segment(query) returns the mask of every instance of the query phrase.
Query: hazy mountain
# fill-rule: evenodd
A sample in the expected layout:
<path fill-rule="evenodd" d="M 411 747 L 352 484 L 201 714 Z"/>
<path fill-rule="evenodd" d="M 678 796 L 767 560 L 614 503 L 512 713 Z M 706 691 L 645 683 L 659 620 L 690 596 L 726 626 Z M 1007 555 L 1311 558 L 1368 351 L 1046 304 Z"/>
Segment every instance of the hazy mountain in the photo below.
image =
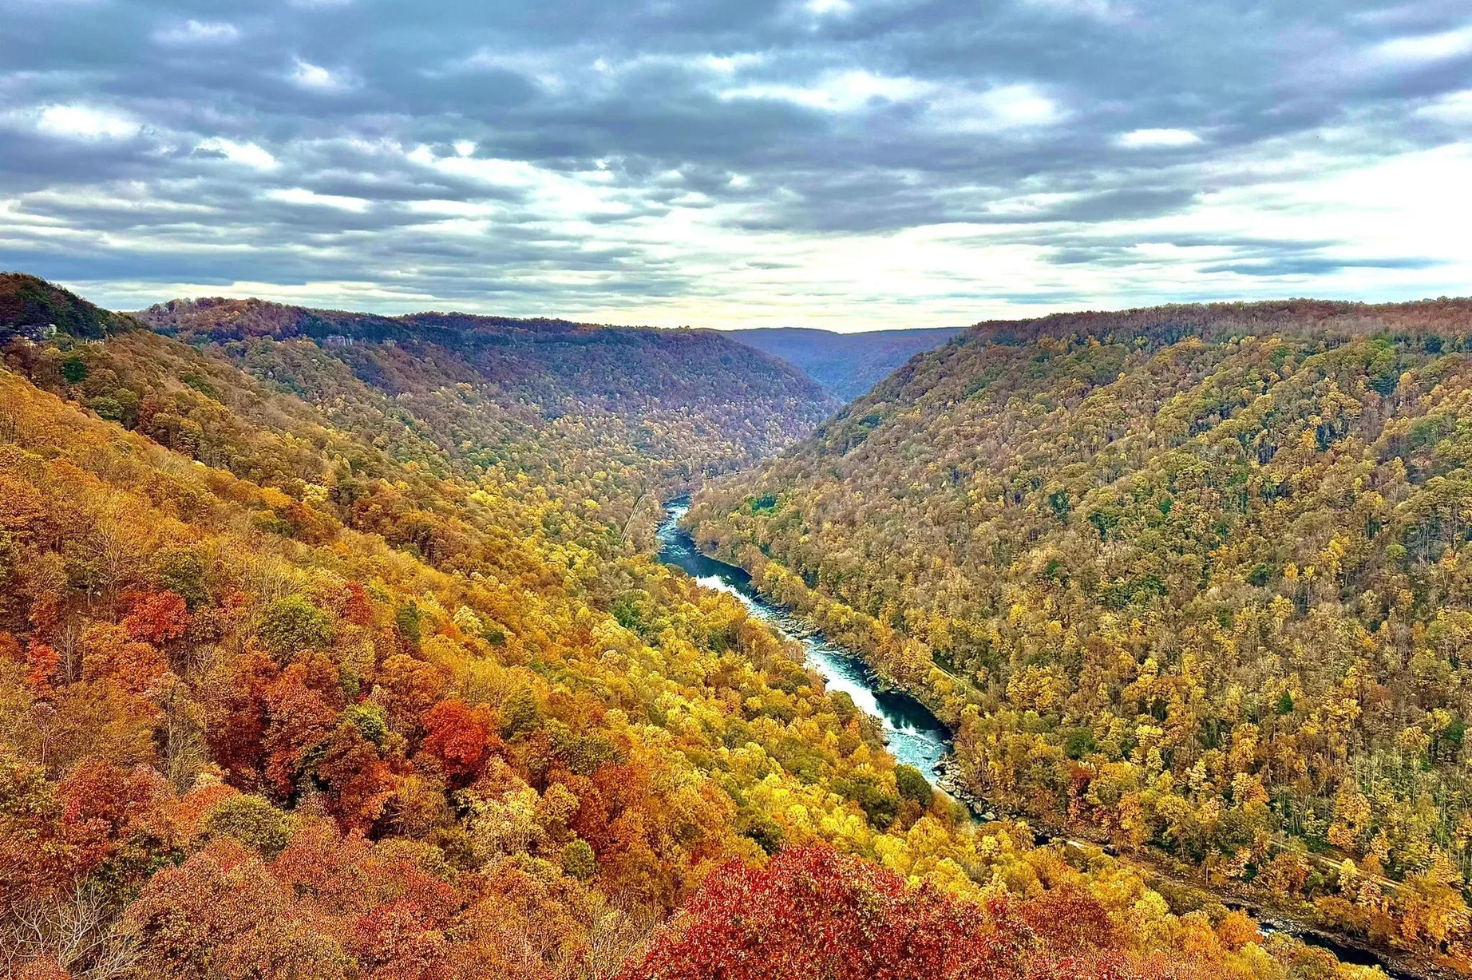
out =
<path fill-rule="evenodd" d="M 938 328 L 845 333 L 806 328 L 759 328 L 728 332 L 732 338 L 796 366 L 845 402 L 857 398 L 916 354 L 933 349 L 961 332 L 962 328 Z"/>

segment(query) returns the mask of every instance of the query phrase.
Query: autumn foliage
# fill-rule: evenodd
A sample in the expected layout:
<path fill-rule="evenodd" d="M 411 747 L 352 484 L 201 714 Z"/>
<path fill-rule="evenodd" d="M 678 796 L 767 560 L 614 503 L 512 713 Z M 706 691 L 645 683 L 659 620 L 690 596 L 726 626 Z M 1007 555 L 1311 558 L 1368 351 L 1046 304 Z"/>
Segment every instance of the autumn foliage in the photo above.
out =
<path fill-rule="evenodd" d="M 84 332 L 4 339 L 0 375 L 0 975 L 83 980 L 458 980 L 750 975 L 779 963 L 793 976 L 1161 976 L 1188 960 L 1236 977 L 1275 980 L 1359 976 L 1283 936 L 1262 937 L 1214 903 L 1169 903 L 1134 869 L 1097 852 L 1037 846 L 1029 829 L 1005 822 L 978 828 L 955 803 L 897 770 L 872 721 L 826 692 L 794 646 L 748 616 L 742 605 L 658 564 L 646 549 L 661 495 L 786 439 L 812 414 L 779 397 L 780 375 L 743 373 L 741 383 L 777 399 L 754 408 L 683 396 L 689 373 L 655 385 L 625 356 L 609 400 L 580 397 L 622 349 L 618 334 L 559 327 L 549 344 L 587 344 L 575 380 L 550 365 L 533 326 L 517 325 L 508 361 L 486 339 L 506 325 L 436 321 L 418 326 L 475 335 L 485 364 L 539 369 L 504 389 L 430 337 L 389 344 L 404 322 L 346 325 L 308 313 L 221 305 L 251 319 L 237 329 L 174 325 L 195 347 L 83 306 L 65 292 L 5 279 L 25 300 Z M 1454 889 L 1441 878 L 1416 889 L 1424 934 L 1445 943 Z M 703 336 L 671 343 L 691 356 L 726 348 Z M 636 406 L 663 400 L 648 429 Z M 638 334 L 629 344 L 659 348 L 662 336 Z M 731 371 L 775 370 L 740 358 Z"/>
<path fill-rule="evenodd" d="M 1287 895 L 1298 913 L 1405 951 L 1466 964 L 1472 951 L 1472 781 L 1468 781 L 1472 605 L 1467 566 L 1472 498 L 1472 302 L 1457 299 L 1377 306 L 1303 301 L 1057 315 L 1034 321 L 981 324 L 959 341 L 912 361 L 788 454 L 698 495 L 689 514 L 701 544 L 750 569 L 757 583 L 931 703 L 955 728 L 959 781 L 991 805 L 1194 868 L 1211 880 L 1276 901 Z"/>
<path fill-rule="evenodd" d="M 643 962 L 625 973 L 626 980 L 793 980 L 818 976 L 835 980 L 991 980 L 1068 977 L 1128 980 L 1205 976 L 1190 965 L 1123 953 L 1106 908 L 1085 894 L 1066 892 L 1028 901 L 994 898 L 980 904 L 955 900 L 928 884 L 910 888 L 897 875 L 820 845 L 784 850 L 761 870 L 732 863 L 714 872 L 696 897 L 657 940 Z"/>

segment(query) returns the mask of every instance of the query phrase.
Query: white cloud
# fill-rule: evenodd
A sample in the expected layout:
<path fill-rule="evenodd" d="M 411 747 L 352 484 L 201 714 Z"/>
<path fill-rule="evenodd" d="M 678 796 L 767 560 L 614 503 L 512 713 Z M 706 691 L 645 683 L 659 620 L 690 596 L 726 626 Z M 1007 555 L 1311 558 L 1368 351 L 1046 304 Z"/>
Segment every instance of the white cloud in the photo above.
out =
<path fill-rule="evenodd" d="M 506 71 L 532 79 L 540 86 L 551 91 L 561 90 L 565 82 L 566 62 L 546 52 L 529 52 L 517 53 L 482 47 L 465 57 L 453 60 L 446 67 L 425 70 L 428 75 L 464 73 L 476 73 L 490 71 Z M 601 70 L 596 61 L 592 66 L 595 71 Z"/>
<path fill-rule="evenodd" d="M 337 93 L 345 91 L 354 86 L 351 77 L 345 73 L 336 73 L 326 68 L 298 58 L 290 75 L 292 82 L 305 89 L 326 93 Z"/>
<path fill-rule="evenodd" d="M 240 38 L 240 32 L 238 28 L 227 22 L 207 22 L 191 19 L 184 23 L 158 29 L 152 36 L 155 43 L 167 46 L 201 46 L 231 44 Z"/>
<path fill-rule="evenodd" d="M 966 133 L 992 133 L 1048 126 L 1062 121 L 1068 115 L 1059 103 L 1030 83 L 1013 83 L 996 86 L 981 92 L 956 92 L 949 90 L 937 90 L 931 101 L 927 116 L 936 127 L 944 131 Z"/>
<path fill-rule="evenodd" d="M 231 163 L 239 164 L 260 170 L 273 170 L 279 165 L 275 157 L 269 152 L 252 142 L 238 142 L 221 137 L 209 137 L 199 143 L 195 150 L 222 156 Z"/>
<path fill-rule="evenodd" d="M 759 52 L 741 52 L 728 55 L 706 55 L 696 58 L 693 63 L 697 66 L 718 74 L 731 75 L 747 68 L 757 66 L 765 62 L 767 56 Z"/>
<path fill-rule="evenodd" d="M 853 4 L 848 0 L 806 0 L 804 7 L 810 13 L 816 16 L 836 15 L 845 16 L 853 11 Z"/>
<path fill-rule="evenodd" d="M 1379 43 L 1370 49 L 1369 56 L 1371 61 L 1384 65 L 1413 65 L 1437 62 L 1472 54 L 1472 23 L 1452 30 L 1431 34 L 1403 36 Z"/>
<path fill-rule="evenodd" d="M 754 84 L 728 89 L 720 93 L 721 98 L 728 100 L 743 99 L 762 99 L 786 101 L 812 108 L 835 112 L 851 112 L 867 107 L 876 101 L 899 102 L 915 99 L 931 91 L 931 86 L 911 78 L 879 75 L 862 70 L 827 73 L 810 85 Z"/>
<path fill-rule="evenodd" d="M 1114 142 L 1121 147 L 1133 149 L 1148 148 L 1176 148 L 1200 144 L 1202 140 L 1197 134 L 1189 130 L 1174 128 L 1146 128 L 1123 133 L 1116 137 Z"/>
<path fill-rule="evenodd" d="M 406 157 L 418 165 L 500 189 L 514 191 L 525 200 L 543 222 L 577 223 L 577 237 L 587 237 L 593 229 L 582 222 L 595 217 L 605 218 L 626 215 L 631 209 L 624 190 L 614 185 L 613 173 L 599 169 L 580 172 L 562 172 L 550 170 L 524 161 L 456 155 L 438 156 L 428 146 L 420 146 L 409 152 Z"/>
<path fill-rule="evenodd" d="M 1416 111 L 1416 116 L 1454 124 L 1472 124 L 1472 89 L 1469 89 L 1445 95 L 1423 106 Z"/>
<path fill-rule="evenodd" d="M 35 127 L 44 134 L 65 138 L 87 140 L 124 140 L 133 138 L 141 132 L 141 124 L 130 116 L 112 109 L 89 106 L 83 104 L 48 105 L 35 114 Z"/>
<path fill-rule="evenodd" d="M 1136 9 L 1130 4 L 1113 0 L 1022 0 L 1023 4 L 1028 7 L 1095 20 L 1105 23 L 1116 23 L 1125 21 L 1135 17 Z"/>
<path fill-rule="evenodd" d="M 269 199 L 300 206 L 328 207 L 358 213 L 367 212 L 371 202 L 361 198 L 317 193 L 303 188 L 290 188 L 269 190 L 264 196 Z"/>

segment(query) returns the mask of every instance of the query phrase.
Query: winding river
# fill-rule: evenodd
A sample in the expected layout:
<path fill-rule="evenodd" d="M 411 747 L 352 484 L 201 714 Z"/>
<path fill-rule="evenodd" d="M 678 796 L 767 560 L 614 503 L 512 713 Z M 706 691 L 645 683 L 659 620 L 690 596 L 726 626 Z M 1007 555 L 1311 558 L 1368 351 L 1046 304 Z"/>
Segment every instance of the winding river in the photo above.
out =
<path fill-rule="evenodd" d="M 938 767 L 952 749 L 948 730 L 924 704 L 908 694 L 883 687 L 875 673 L 860 659 L 837 646 L 758 594 L 745 570 L 704 555 L 688 533 L 677 526 L 688 510 L 688 500 L 680 499 L 667 503 L 666 516 L 658 530 L 660 561 L 683 570 L 703 585 L 736 596 L 751 614 L 803 645 L 807 663 L 823 677 L 828 689 L 848 693 L 857 708 L 880 720 L 889 749 L 898 762 L 917 767 L 938 790 L 942 778 Z M 1347 938 L 1331 935 L 1293 921 L 1264 919 L 1262 910 L 1226 899 L 1227 904 L 1253 912 L 1263 921 L 1264 932 L 1279 928 L 1294 934 L 1307 944 L 1327 949 L 1345 963 L 1380 967 L 1396 980 L 1426 980 L 1430 975 L 1405 968 L 1368 947 Z M 1054 839 L 1049 835 L 1039 834 L 1039 843 Z"/>
<path fill-rule="evenodd" d="M 828 690 L 847 693 L 859 710 L 880 719 L 889 749 L 898 762 L 917 767 L 933 785 L 939 778 L 937 766 L 950 750 L 949 733 L 935 715 L 915 698 L 902 692 L 883 689 L 873 671 L 861 660 L 839 648 L 761 597 L 745 570 L 705 556 L 678 524 L 688 509 L 688 504 L 679 500 L 669 505 L 667 516 L 657 532 L 660 544 L 659 557 L 664 563 L 681 568 L 702 585 L 731 594 L 744 604 L 750 614 L 802 643 L 808 664 L 823 676 Z"/>

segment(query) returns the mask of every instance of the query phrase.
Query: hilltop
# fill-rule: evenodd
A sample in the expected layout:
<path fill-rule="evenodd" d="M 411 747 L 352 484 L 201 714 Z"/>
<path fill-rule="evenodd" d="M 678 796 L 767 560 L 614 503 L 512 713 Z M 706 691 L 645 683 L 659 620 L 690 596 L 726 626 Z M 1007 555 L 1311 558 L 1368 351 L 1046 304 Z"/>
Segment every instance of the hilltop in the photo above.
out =
<path fill-rule="evenodd" d="M 0 341 L 14 335 L 41 340 L 58 331 L 83 339 L 98 339 L 137 326 L 126 317 L 100 309 L 63 288 L 36 277 L 24 274 L 0 272 Z"/>

